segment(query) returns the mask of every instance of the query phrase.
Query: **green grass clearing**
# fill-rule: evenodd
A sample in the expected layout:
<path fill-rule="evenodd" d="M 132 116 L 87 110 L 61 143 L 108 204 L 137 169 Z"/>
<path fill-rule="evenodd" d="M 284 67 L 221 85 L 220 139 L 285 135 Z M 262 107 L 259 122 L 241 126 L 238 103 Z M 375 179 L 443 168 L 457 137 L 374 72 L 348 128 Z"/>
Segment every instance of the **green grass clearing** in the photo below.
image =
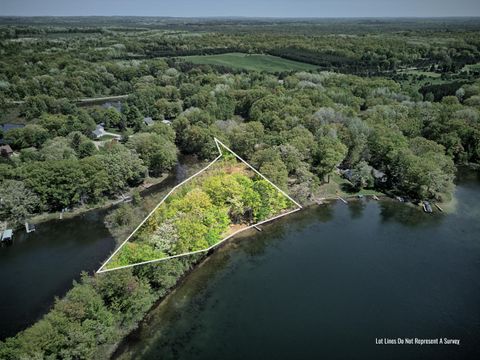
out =
<path fill-rule="evenodd" d="M 100 141 L 106 141 L 114 139 L 116 139 L 116 137 L 112 135 L 107 135 L 109 134 L 105 135 L 104 135 L 97 139 L 95 140 Z"/>
<path fill-rule="evenodd" d="M 480 63 L 475 63 L 477 64 L 473 64 L 465 65 L 463 69 L 461 70 L 470 71 L 480 71 Z"/>
<path fill-rule="evenodd" d="M 406 69 L 398 72 L 412 75 L 416 75 L 420 76 L 421 75 L 432 78 L 440 78 L 442 74 L 429 71 L 425 71 L 413 69 Z"/>
<path fill-rule="evenodd" d="M 187 61 L 196 64 L 216 65 L 239 69 L 254 71 L 276 72 L 291 71 L 304 71 L 317 69 L 317 67 L 313 65 L 281 58 L 275 56 L 260 54 L 230 53 L 225 54 L 193 56 L 189 56 L 181 57 Z"/>
<path fill-rule="evenodd" d="M 330 176 L 330 182 L 321 185 L 317 194 L 318 197 L 326 198 L 330 198 L 339 196 L 343 198 L 353 197 L 359 195 L 366 196 L 370 196 L 374 195 L 381 196 L 385 194 L 374 189 L 362 189 L 358 191 L 353 190 L 350 182 L 336 173 L 332 173 Z"/>

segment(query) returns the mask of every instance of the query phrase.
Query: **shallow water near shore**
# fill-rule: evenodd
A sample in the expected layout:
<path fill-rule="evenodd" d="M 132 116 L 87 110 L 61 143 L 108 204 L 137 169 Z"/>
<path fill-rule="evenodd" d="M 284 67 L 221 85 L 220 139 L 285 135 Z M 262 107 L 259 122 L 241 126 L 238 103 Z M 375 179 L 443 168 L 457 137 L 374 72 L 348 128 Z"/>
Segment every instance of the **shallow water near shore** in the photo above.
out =
<path fill-rule="evenodd" d="M 233 240 L 213 254 L 205 264 L 190 274 L 175 292 L 149 314 L 139 329 L 126 339 L 114 358 L 122 359 L 266 359 L 326 358 L 345 359 L 383 358 L 396 359 L 434 358 L 439 359 L 468 359 L 480 356 L 480 204 L 480 180 L 477 173 L 463 174 L 456 190 L 457 206 L 453 214 L 425 214 L 417 209 L 391 200 L 375 201 L 366 199 L 351 201 L 347 206 L 341 202 L 310 208 L 265 226 L 263 232 L 250 232 Z M 439 338 L 460 339 L 460 345 L 376 345 L 376 339 Z"/>
<path fill-rule="evenodd" d="M 76 216 L 50 220 L 38 224 L 35 232 L 27 234 L 23 228 L 15 230 L 13 244 L 0 247 L 0 340 L 14 335 L 40 319 L 53 305 L 55 297 L 63 297 L 72 286 L 73 280 L 79 280 L 82 271 L 92 273 L 98 269 L 115 247 L 116 241 L 104 224 L 105 215 L 114 207 L 107 209 L 97 209 L 82 213 Z M 176 184 L 186 178 L 197 164 L 194 158 L 182 155 L 174 171 L 161 182 L 143 191 L 142 196 L 151 198 L 160 196 Z"/>
<path fill-rule="evenodd" d="M 28 234 L 22 229 L 15 232 L 13 243 L 9 246 L 0 248 L 0 338 L 11 336 L 34 322 L 48 310 L 52 304 L 55 296 L 62 296 L 71 288 L 73 279 L 79 279 L 81 271 L 93 271 L 105 257 L 115 247 L 115 241 L 106 228 L 103 222 L 105 210 L 88 212 L 70 219 L 58 220 L 52 220 L 39 224 L 35 232 Z"/>

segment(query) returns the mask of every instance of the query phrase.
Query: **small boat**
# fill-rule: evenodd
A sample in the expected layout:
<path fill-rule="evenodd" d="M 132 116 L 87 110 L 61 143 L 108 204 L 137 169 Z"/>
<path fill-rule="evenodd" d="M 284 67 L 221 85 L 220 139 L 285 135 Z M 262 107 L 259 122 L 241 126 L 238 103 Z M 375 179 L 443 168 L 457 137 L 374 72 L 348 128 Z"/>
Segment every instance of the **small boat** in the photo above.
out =
<path fill-rule="evenodd" d="M 405 202 L 405 199 L 402 197 L 398 196 L 394 197 L 400 202 Z"/>
<path fill-rule="evenodd" d="M 423 204 L 423 210 L 427 213 L 432 213 L 433 211 L 431 206 L 429 202 L 428 201 L 424 201 Z"/>
<path fill-rule="evenodd" d="M 13 230 L 11 229 L 6 229 L 3 233 L 1 237 L 1 242 L 9 242 L 13 241 Z"/>

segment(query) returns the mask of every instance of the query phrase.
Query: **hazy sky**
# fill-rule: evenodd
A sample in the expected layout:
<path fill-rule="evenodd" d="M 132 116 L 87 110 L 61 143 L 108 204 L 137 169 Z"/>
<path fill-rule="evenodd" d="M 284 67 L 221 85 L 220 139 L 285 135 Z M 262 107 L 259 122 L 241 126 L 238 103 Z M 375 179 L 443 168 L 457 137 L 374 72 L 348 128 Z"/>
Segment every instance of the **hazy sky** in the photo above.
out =
<path fill-rule="evenodd" d="M 62 15 L 78 16 L 89 15 L 176 16 L 194 17 L 209 16 L 309 17 L 379 17 L 386 16 L 391 17 L 414 16 L 480 16 L 480 0 L 474 0 L 235 0 L 86 0 L 0 0 L 0 15 L 21 15 L 25 16 Z"/>

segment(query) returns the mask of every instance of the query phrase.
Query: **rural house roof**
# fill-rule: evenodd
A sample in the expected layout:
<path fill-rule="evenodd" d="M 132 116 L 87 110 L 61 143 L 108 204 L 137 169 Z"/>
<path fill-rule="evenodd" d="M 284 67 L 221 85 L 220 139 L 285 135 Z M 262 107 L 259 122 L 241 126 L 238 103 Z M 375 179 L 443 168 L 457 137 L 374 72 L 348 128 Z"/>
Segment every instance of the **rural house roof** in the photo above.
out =
<path fill-rule="evenodd" d="M 13 154 L 13 150 L 11 149 L 10 145 L 4 145 L 0 146 L 0 154 L 3 156 L 8 156 L 12 154 Z"/>
<path fill-rule="evenodd" d="M 386 175 L 384 172 L 383 172 L 376 169 L 372 169 L 372 175 L 375 176 L 373 177 L 377 179 L 381 179 L 387 176 Z"/>
<path fill-rule="evenodd" d="M 97 138 L 103 136 L 105 131 L 103 126 L 100 124 L 98 125 L 97 125 L 94 131 L 92 131 L 93 136 Z"/>
<path fill-rule="evenodd" d="M 107 102 L 102 105 L 103 108 L 107 109 L 114 108 L 118 111 L 121 112 L 122 108 L 122 103 L 119 101 L 115 102 Z"/>
<path fill-rule="evenodd" d="M 103 131 L 99 129 L 97 129 L 93 131 L 92 133 L 96 138 L 97 136 L 97 138 L 102 136 L 103 135 Z"/>

